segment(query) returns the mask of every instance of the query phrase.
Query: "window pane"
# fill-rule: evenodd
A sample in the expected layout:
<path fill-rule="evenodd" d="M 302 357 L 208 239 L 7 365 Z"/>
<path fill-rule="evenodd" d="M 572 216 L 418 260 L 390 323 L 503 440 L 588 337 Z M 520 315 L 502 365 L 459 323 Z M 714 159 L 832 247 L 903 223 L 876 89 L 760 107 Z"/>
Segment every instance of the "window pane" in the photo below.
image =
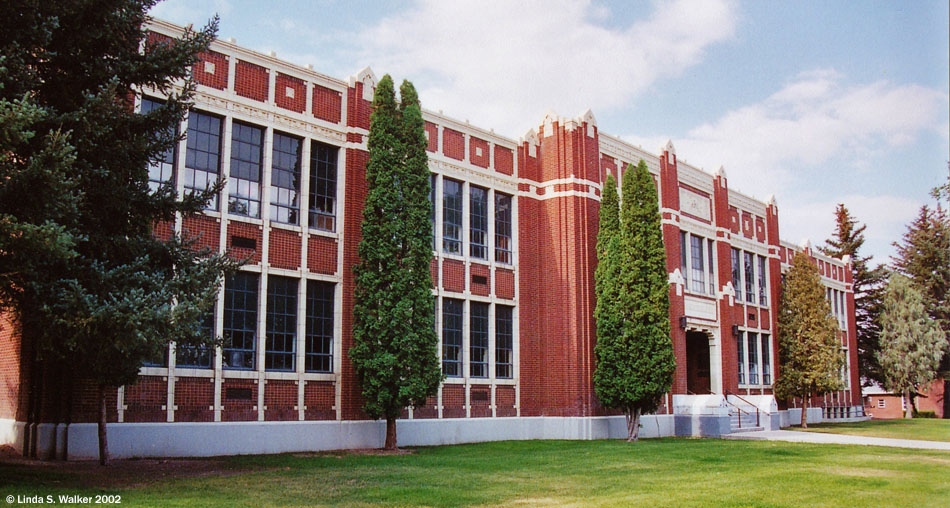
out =
<path fill-rule="evenodd" d="M 735 299 L 738 303 L 743 300 L 743 296 L 741 282 L 740 253 L 739 249 L 731 248 L 732 274 L 732 282 L 735 293 Z"/>
<path fill-rule="evenodd" d="M 212 186 L 217 182 L 220 171 L 221 139 L 222 120 L 218 117 L 192 110 L 189 114 L 186 141 L 186 160 L 184 186 L 186 192 L 193 193 L 204 191 Z M 208 209 L 217 210 L 217 196 L 214 196 L 207 205 Z"/>
<path fill-rule="evenodd" d="M 311 161 L 309 199 L 309 214 L 310 228 L 328 231 L 335 231 L 337 173 L 338 153 L 339 149 L 335 146 L 313 141 L 311 147 Z"/>
<path fill-rule="evenodd" d="M 443 178 L 443 251 L 447 253 L 461 255 L 462 201 L 462 183 L 458 181 Z"/>
<path fill-rule="evenodd" d="M 692 290 L 695 292 L 704 293 L 706 289 L 705 280 L 705 273 L 703 249 L 704 243 L 703 238 L 694 235 L 690 235 L 691 257 L 691 268 Z"/>
<path fill-rule="evenodd" d="M 717 288 L 716 287 L 714 268 L 714 241 L 710 239 L 707 244 L 708 269 L 707 269 L 709 278 L 708 280 L 709 294 L 715 296 Z"/>
<path fill-rule="evenodd" d="M 745 374 L 744 349 L 745 345 L 744 341 L 745 333 L 740 331 L 737 340 L 738 375 L 738 384 L 745 384 Z"/>
<path fill-rule="evenodd" d="M 755 298 L 754 285 L 755 281 L 754 274 L 754 255 L 749 252 L 744 252 L 745 270 L 745 285 L 746 301 L 749 303 L 755 303 Z"/>
<path fill-rule="evenodd" d="M 295 352 L 297 321 L 297 298 L 298 280 L 293 278 L 274 276 L 268 276 L 267 294 L 265 370 L 288 371 L 293 371 L 295 367 Z"/>
<path fill-rule="evenodd" d="M 306 329 L 306 342 L 305 371 L 310 372 L 332 372 L 333 368 L 334 307 L 334 295 L 335 288 L 333 283 L 309 280 L 307 284 Z"/>
<path fill-rule="evenodd" d="M 499 263 L 512 264 L 512 196 L 495 192 L 495 261 Z"/>
<path fill-rule="evenodd" d="M 747 352 L 748 358 L 748 377 L 750 385 L 758 385 L 758 363 L 757 352 L 758 334 L 751 332 L 747 334 L 748 338 L 747 342 L 748 346 Z"/>
<path fill-rule="evenodd" d="M 443 373 L 449 377 L 458 377 L 462 376 L 461 367 L 462 327 L 463 313 L 463 301 L 455 299 L 444 299 L 442 319 L 443 329 L 442 359 Z"/>
<path fill-rule="evenodd" d="M 176 366 L 184 368 L 211 368 L 213 353 L 213 347 L 200 347 L 180 345 L 176 345 Z M 214 338 L 214 312 L 210 310 L 203 318 L 199 324 L 199 329 L 200 333 L 208 337 Z"/>
<path fill-rule="evenodd" d="M 689 283 L 688 260 L 689 255 L 687 237 L 688 239 L 687 233 L 683 231 L 680 231 L 680 269 L 686 288 L 689 289 Z"/>
<path fill-rule="evenodd" d="M 258 299 L 258 275 L 245 272 L 238 272 L 226 279 L 225 288 L 224 324 L 223 331 L 224 346 L 223 351 L 223 363 L 225 368 L 244 369 L 255 369 L 257 309 Z"/>
<path fill-rule="evenodd" d="M 260 217 L 260 186 L 262 171 L 262 155 L 264 131 L 262 128 L 233 121 L 232 127 L 231 154 L 231 165 L 228 183 L 229 191 L 228 211 L 233 214 L 256 218 Z"/>
<path fill-rule="evenodd" d="M 470 186 L 470 254 L 472 258 L 487 259 L 488 207 L 488 190 L 477 186 Z"/>
<path fill-rule="evenodd" d="M 513 377 L 513 307 L 508 306 L 496 305 L 495 310 L 495 320 L 496 378 L 509 379 Z"/>
<path fill-rule="evenodd" d="M 430 206 L 430 216 L 432 239 L 432 249 L 436 250 L 437 229 L 436 218 L 436 196 L 437 174 L 430 174 L 430 190 L 429 194 Z"/>
<path fill-rule="evenodd" d="M 300 153 L 302 140 L 295 137 L 275 132 L 273 142 L 271 183 L 272 187 L 270 219 L 279 222 L 291 224 L 298 224 L 301 155 Z"/>
<path fill-rule="evenodd" d="M 758 280 L 759 284 L 759 303 L 764 306 L 767 305 L 767 287 L 766 264 L 766 258 L 762 256 L 758 256 L 759 266 Z"/>
<path fill-rule="evenodd" d="M 175 166 L 177 158 L 177 143 L 170 147 L 155 160 L 150 162 L 148 166 L 148 182 L 150 190 L 153 192 L 157 191 L 162 185 L 169 184 L 174 185 Z M 141 113 L 146 114 L 161 107 L 162 103 L 159 101 L 143 97 L 141 105 Z M 169 136 L 174 136 L 177 130 L 173 127 L 168 130 Z"/>
<path fill-rule="evenodd" d="M 771 385 L 771 352 L 770 335 L 766 334 L 761 334 L 762 342 L 762 370 L 763 374 L 762 381 L 762 385 Z"/>
<path fill-rule="evenodd" d="M 478 302 L 470 302 L 470 377 L 488 377 L 488 318 L 489 304 Z"/>

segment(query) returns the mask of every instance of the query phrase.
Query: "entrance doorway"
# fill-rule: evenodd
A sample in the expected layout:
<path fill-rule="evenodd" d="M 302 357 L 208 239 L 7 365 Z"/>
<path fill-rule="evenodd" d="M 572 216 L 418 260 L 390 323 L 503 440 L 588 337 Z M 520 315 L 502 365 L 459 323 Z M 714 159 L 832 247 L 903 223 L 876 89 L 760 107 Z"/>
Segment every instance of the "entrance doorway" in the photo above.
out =
<path fill-rule="evenodd" d="M 705 333 L 693 331 L 689 331 L 686 335 L 686 353 L 687 387 L 688 391 L 694 394 L 707 394 L 711 393 L 710 367 L 710 351 L 709 338 Z"/>

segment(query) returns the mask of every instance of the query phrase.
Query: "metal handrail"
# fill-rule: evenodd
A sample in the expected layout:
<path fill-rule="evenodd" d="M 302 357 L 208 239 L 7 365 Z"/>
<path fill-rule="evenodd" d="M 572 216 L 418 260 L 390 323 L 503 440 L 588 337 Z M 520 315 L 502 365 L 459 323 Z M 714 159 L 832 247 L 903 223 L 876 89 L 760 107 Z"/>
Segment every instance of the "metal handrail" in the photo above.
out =
<path fill-rule="evenodd" d="M 732 395 L 739 399 L 740 400 L 754 407 L 758 410 L 759 410 L 758 406 L 741 397 L 739 394 L 733 393 L 727 390 L 725 391 L 727 395 Z M 771 413 L 768 411 L 762 410 L 760 411 L 764 413 L 767 415 L 771 416 Z"/>
<path fill-rule="evenodd" d="M 746 411 L 745 411 L 737 405 L 728 400 L 728 395 L 733 395 L 744 402 L 755 408 L 756 412 L 756 427 L 761 426 L 760 421 L 760 412 L 764 412 L 759 409 L 757 405 L 751 403 L 738 395 L 725 390 L 725 399 L 726 403 L 731 405 L 741 412 L 745 412 L 747 414 L 752 414 Z M 739 421 L 739 427 L 741 430 L 741 414 L 738 419 Z M 767 415 L 771 413 L 766 412 Z"/>

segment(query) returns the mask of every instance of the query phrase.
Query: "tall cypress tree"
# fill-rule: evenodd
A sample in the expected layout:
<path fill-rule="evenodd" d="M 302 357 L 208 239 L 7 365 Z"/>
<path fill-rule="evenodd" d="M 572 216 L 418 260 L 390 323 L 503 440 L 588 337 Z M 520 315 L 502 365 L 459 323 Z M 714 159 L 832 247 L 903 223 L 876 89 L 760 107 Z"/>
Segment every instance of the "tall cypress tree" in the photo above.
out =
<path fill-rule="evenodd" d="M 837 334 L 839 325 L 832 315 L 830 305 L 826 299 L 816 264 L 804 252 L 797 252 L 792 260 L 792 265 L 787 274 L 781 297 L 778 325 L 781 368 L 780 374 L 774 386 L 776 396 L 783 399 L 798 397 L 803 400 L 801 426 L 807 428 L 806 414 L 810 397 L 844 388 L 840 373 L 844 360 Z"/>
<path fill-rule="evenodd" d="M 906 418 L 911 418 L 913 414 L 913 394 L 936 378 L 940 360 L 948 349 L 948 343 L 945 335 L 926 311 L 925 300 L 923 296 L 910 279 L 898 273 L 893 273 L 890 278 L 884 298 L 883 311 L 880 316 L 882 325 L 880 361 L 885 377 L 885 385 L 889 390 L 903 394 L 906 402 Z"/>
<path fill-rule="evenodd" d="M 608 407 L 617 407 L 624 389 L 624 380 L 613 367 L 619 362 L 617 356 L 621 350 L 623 314 L 620 310 L 618 296 L 620 280 L 619 273 L 619 264 L 621 255 L 620 212 L 616 181 L 612 175 L 608 175 L 604 183 L 599 215 L 599 226 L 596 249 L 598 262 L 595 272 L 595 290 L 596 294 L 595 317 L 597 340 L 595 345 L 596 367 L 594 374 L 594 383 L 595 391 L 601 403 Z"/>
<path fill-rule="evenodd" d="M 884 378 L 878 361 L 880 325 L 878 319 L 882 306 L 882 297 L 884 284 L 885 268 L 880 264 L 873 269 L 869 267 L 870 256 L 861 256 L 860 252 L 865 242 L 865 224 L 859 224 L 844 204 L 838 204 L 835 212 L 836 220 L 836 228 L 831 239 L 826 240 L 826 246 L 819 248 L 822 252 L 833 257 L 840 258 L 845 255 L 851 256 L 853 275 L 853 289 L 855 297 L 855 316 L 857 332 L 856 341 L 859 373 L 863 381 L 883 383 Z"/>
<path fill-rule="evenodd" d="M 607 244 L 603 251 L 599 235 L 597 254 L 608 262 L 599 278 L 602 302 L 598 301 L 598 343 L 596 347 L 598 362 L 595 374 L 595 389 L 603 405 L 622 410 L 627 418 L 628 441 L 637 441 L 641 414 L 657 410 L 663 395 L 669 391 L 675 366 L 669 323 L 669 290 L 656 187 L 645 163 L 642 159 L 636 168 L 628 164 L 622 183 L 622 203 L 620 211 L 619 233 L 612 233 L 616 221 L 609 209 L 602 212 L 601 220 L 606 230 L 602 238 Z"/>
<path fill-rule="evenodd" d="M 25 350 L 33 352 L 34 372 L 43 365 L 92 382 L 98 387 L 100 463 L 108 461 L 105 394 L 108 388 L 134 383 L 144 360 L 162 356 L 171 342 L 187 345 L 209 345 L 212 340 L 199 331 L 198 320 L 215 301 L 223 273 L 235 266 L 226 257 L 195 251 L 185 238 L 157 239 L 151 231 L 158 221 L 173 221 L 177 214 L 199 212 L 212 193 L 181 199 L 170 185 L 155 193 L 149 190 L 147 165 L 158 159 L 180 139 L 176 130 L 187 111 L 193 89 L 189 70 L 214 37 L 217 21 L 168 43 L 148 42 L 143 27 L 154 1 L 116 0 L 108 2 L 11 0 L 0 3 L 0 51 L 5 69 L 0 75 L 0 103 L 26 101 L 42 113 L 29 118 L 31 136 L 3 140 L 3 172 L 20 165 L 18 176 L 30 176 L 31 167 L 21 163 L 45 156 L 49 163 L 33 184 L 60 174 L 68 175 L 63 184 L 52 186 L 53 197 L 66 199 L 63 206 L 47 206 L 46 188 L 7 187 L 19 179 L 0 179 L 0 213 L 17 216 L 25 209 L 27 222 L 44 226 L 55 248 L 51 257 L 31 257 L 32 251 L 3 252 L 23 261 L 16 278 L 4 280 L 3 297 L 19 319 Z M 148 87 L 169 96 L 163 106 L 143 116 L 133 112 L 132 98 Z M 69 386 L 47 387 L 43 397 L 52 397 Z M 36 382 L 33 391 L 46 386 Z"/>
<path fill-rule="evenodd" d="M 423 120 L 417 95 L 411 83 L 405 80 L 401 88 L 401 104 L 396 104 L 393 80 L 386 74 L 379 82 L 375 91 L 368 144 L 370 155 L 366 173 L 368 193 L 363 212 L 362 237 L 359 247 L 360 262 L 355 268 L 356 288 L 354 343 L 349 353 L 360 379 L 365 411 L 370 417 L 386 419 L 386 449 L 396 449 L 396 420 L 404 407 L 421 404 L 437 391 L 441 378 L 438 353 L 438 340 L 434 328 L 432 281 L 429 269 L 432 242 L 429 214 L 429 178 Z"/>

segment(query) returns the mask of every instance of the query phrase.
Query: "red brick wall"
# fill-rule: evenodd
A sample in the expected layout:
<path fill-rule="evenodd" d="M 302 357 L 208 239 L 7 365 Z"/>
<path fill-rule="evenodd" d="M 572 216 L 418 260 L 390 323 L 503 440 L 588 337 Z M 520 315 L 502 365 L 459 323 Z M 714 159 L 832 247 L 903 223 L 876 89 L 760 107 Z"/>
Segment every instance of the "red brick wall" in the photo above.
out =
<path fill-rule="evenodd" d="M 199 215 L 190 215 L 183 218 L 182 233 L 185 238 L 194 238 L 196 247 L 202 248 L 207 247 L 214 251 L 218 250 L 220 238 L 220 219 Z"/>
<path fill-rule="evenodd" d="M 247 258 L 251 264 L 259 263 L 261 259 L 263 233 L 262 232 L 262 226 L 233 220 L 229 220 L 227 227 L 227 247 L 231 256 L 238 259 L 243 259 Z M 238 236 L 255 240 L 256 248 L 252 250 L 247 248 L 237 248 L 232 245 L 234 236 Z"/>
<path fill-rule="evenodd" d="M 242 379 L 226 379 L 222 381 L 221 396 L 222 408 L 221 417 L 222 421 L 257 421 L 258 417 L 257 403 L 258 399 L 257 393 L 258 385 L 254 380 Z M 248 389 L 252 392 L 249 400 L 245 400 L 228 398 L 228 388 Z"/>
<path fill-rule="evenodd" d="M 424 404 L 413 409 L 413 419 L 428 419 L 437 418 L 438 416 L 437 397 L 433 396 L 428 398 Z"/>
<path fill-rule="evenodd" d="M 199 60 L 193 67 L 193 74 L 197 82 L 202 85 L 221 90 L 225 90 L 228 86 L 229 68 L 229 56 L 209 50 L 199 54 Z M 213 73 L 207 72 L 205 62 L 208 62 L 214 65 Z"/>
<path fill-rule="evenodd" d="M 464 407 L 465 403 L 465 390 L 463 385 L 453 384 L 444 384 L 442 390 L 443 418 L 462 418 L 466 416 L 466 412 Z"/>
<path fill-rule="evenodd" d="M 278 107 L 300 113 L 304 112 L 306 105 L 306 85 L 302 79 L 281 73 L 277 73 L 275 80 L 275 89 L 274 102 Z M 292 90 L 293 97 L 288 97 L 288 89 Z"/>
<path fill-rule="evenodd" d="M 98 421 L 99 398 L 97 385 L 92 380 L 81 379 L 71 383 L 72 406 L 71 421 L 75 423 L 89 423 Z M 106 388 L 106 409 L 108 422 L 118 422 L 117 407 L 117 388 Z"/>
<path fill-rule="evenodd" d="M 491 404 L 491 389 L 490 385 L 472 385 L 470 388 L 470 395 L 471 407 L 470 416 L 474 418 L 477 417 L 492 417 Z"/>
<path fill-rule="evenodd" d="M 262 102 L 266 102 L 268 98 L 269 76 L 269 70 L 259 65 L 239 60 L 237 60 L 235 70 L 235 77 L 234 90 L 237 95 Z"/>
<path fill-rule="evenodd" d="M 447 128 L 443 128 L 443 154 L 447 157 L 458 160 L 463 160 L 465 152 L 464 141 L 464 135 L 460 132 Z"/>
<path fill-rule="evenodd" d="M 495 293 L 499 298 L 510 299 L 514 299 L 515 293 L 515 285 L 514 272 L 508 269 L 498 268 L 495 271 L 495 278 L 494 282 L 495 286 Z M 524 259 L 521 260 L 523 266 Z"/>
<path fill-rule="evenodd" d="M 496 403 L 496 417 L 506 417 L 517 416 L 517 410 L 515 407 L 515 399 L 516 397 L 515 388 L 510 386 L 497 386 L 496 389 L 495 399 Z"/>
<path fill-rule="evenodd" d="M 513 175 L 513 152 L 511 149 L 496 145 L 494 147 L 494 167 L 496 171 L 506 175 Z"/>
<path fill-rule="evenodd" d="M 313 85 L 312 114 L 317 118 L 333 123 L 339 123 L 341 119 L 342 104 L 342 96 L 341 92 L 318 85 Z"/>
<path fill-rule="evenodd" d="M 214 378 L 192 377 L 180 377 L 176 379 L 174 399 L 176 408 L 174 414 L 175 422 L 208 422 L 214 420 Z M 222 402 L 226 404 L 223 391 L 222 393 Z"/>
<path fill-rule="evenodd" d="M 300 267 L 301 249 L 301 234 L 298 232 L 272 228 L 270 232 L 268 261 L 270 265 L 280 268 L 296 270 Z"/>
<path fill-rule="evenodd" d="M 485 168 L 489 167 L 490 162 L 489 143 L 485 140 L 474 137 L 469 137 L 469 147 L 470 161 L 473 165 Z M 480 148 L 481 155 L 478 154 Z"/>
<path fill-rule="evenodd" d="M 307 268 L 312 272 L 330 275 L 336 274 L 337 270 L 337 254 L 338 250 L 336 241 L 330 238 L 318 236 L 310 236 L 308 240 L 308 255 Z"/>
<path fill-rule="evenodd" d="M 166 408 L 167 400 L 167 378 L 156 376 L 140 376 L 135 385 L 125 386 L 124 397 L 125 412 L 122 419 L 126 422 L 165 422 L 167 418 Z"/>
<path fill-rule="evenodd" d="M 25 384 L 21 378 L 21 343 L 20 336 L 14 323 L 11 318 L 11 313 L 0 313 L 0 419 L 16 419 L 21 400 L 20 398 L 21 388 L 25 388 Z"/>
<path fill-rule="evenodd" d="M 159 221 L 154 224 L 153 230 L 153 236 L 163 241 L 167 241 L 173 236 L 174 232 L 174 223 L 171 221 Z"/>
<path fill-rule="evenodd" d="M 904 412 L 902 408 L 902 400 L 900 396 L 888 394 L 882 394 L 878 395 L 870 395 L 866 397 L 864 402 L 867 414 L 876 420 L 883 419 L 898 419 L 904 417 Z M 884 408 L 878 407 L 880 401 L 884 400 Z"/>
<path fill-rule="evenodd" d="M 268 380 L 264 386 L 264 403 L 265 407 L 264 414 L 265 420 L 270 421 L 298 421 L 297 400 L 297 382 L 288 380 Z"/>
<path fill-rule="evenodd" d="M 433 283 L 432 287 L 434 288 L 438 287 L 439 281 L 439 277 L 438 262 L 434 257 L 430 262 L 430 275 Z"/>
<path fill-rule="evenodd" d="M 428 140 L 427 151 L 434 153 L 438 151 L 438 135 L 439 130 L 437 125 L 431 122 L 425 122 L 425 131 L 427 134 Z"/>
<path fill-rule="evenodd" d="M 485 296 L 489 296 L 491 284 L 491 276 L 489 266 L 473 263 L 470 266 L 470 290 L 473 295 Z M 485 278 L 486 283 L 483 284 L 475 282 L 475 278 L 480 276 Z"/>
<path fill-rule="evenodd" d="M 443 260 L 442 271 L 442 286 L 445 290 L 460 293 L 464 291 L 465 287 L 465 266 L 463 262 L 455 260 L 447 259 Z"/>
<path fill-rule="evenodd" d="M 319 381 L 310 381 L 305 384 L 304 395 L 304 403 L 306 407 L 304 416 L 306 420 L 332 420 L 336 418 L 336 413 L 333 408 L 335 399 L 335 391 L 333 382 Z"/>

